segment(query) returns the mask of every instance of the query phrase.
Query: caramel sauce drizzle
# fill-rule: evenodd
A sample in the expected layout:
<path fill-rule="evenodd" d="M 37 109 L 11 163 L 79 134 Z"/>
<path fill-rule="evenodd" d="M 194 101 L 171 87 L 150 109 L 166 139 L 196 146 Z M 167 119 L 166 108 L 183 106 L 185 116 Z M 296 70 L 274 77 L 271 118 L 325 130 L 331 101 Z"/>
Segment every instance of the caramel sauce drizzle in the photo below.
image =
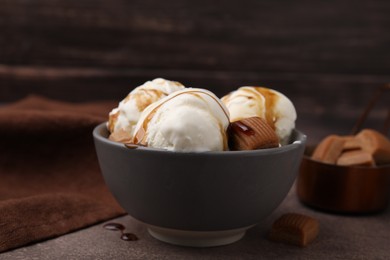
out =
<path fill-rule="evenodd" d="M 137 106 L 139 111 L 142 111 L 148 106 L 152 103 L 160 99 L 162 97 L 167 95 L 162 91 L 155 89 L 139 89 L 138 92 L 134 93 L 133 95 Z"/>
<path fill-rule="evenodd" d="M 258 87 L 254 86 L 252 87 L 243 87 L 243 89 L 242 90 L 247 92 L 255 96 L 262 96 L 264 99 L 264 107 L 261 107 L 261 110 L 259 111 L 260 115 L 263 114 L 265 115 L 265 119 L 270 126 L 275 130 L 275 123 L 279 117 L 275 114 L 274 107 L 276 103 L 279 98 L 277 94 L 275 93 L 270 89 L 262 87 Z M 242 95 L 246 98 L 249 99 L 253 99 L 253 97 Z"/>
<path fill-rule="evenodd" d="M 267 123 L 269 123 L 274 130 L 275 130 L 275 122 L 276 122 L 278 118 L 274 110 L 275 105 L 279 97 L 278 97 L 276 93 L 275 93 L 269 89 L 261 87 L 257 87 L 255 88 L 265 99 L 265 109 L 266 107 L 265 115 Z"/>
<path fill-rule="evenodd" d="M 143 122 L 142 126 L 140 128 L 136 133 L 134 136 L 133 143 L 136 144 L 147 145 L 146 139 L 147 137 L 146 133 L 147 131 L 148 125 L 151 120 L 154 116 L 157 111 L 161 106 L 169 101 L 174 98 L 180 95 L 189 93 L 190 94 L 200 98 L 204 100 L 199 93 L 201 93 L 207 95 L 216 101 L 224 113 L 229 122 L 229 117 L 228 113 L 221 104 L 219 100 L 217 99 L 212 95 L 206 92 L 204 92 L 197 90 L 191 90 L 189 91 L 183 92 L 175 94 L 157 106 L 148 114 Z M 224 141 L 224 149 L 227 149 L 228 144 L 227 143 L 227 137 L 225 132 L 222 126 L 220 126 L 221 132 L 223 133 Z"/>
<path fill-rule="evenodd" d="M 138 239 L 138 238 L 135 234 L 126 232 L 124 232 L 126 228 L 125 227 L 125 226 L 119 223 L 108 223 L 103 226 L 104 229 L 114 231 L 120 231 L 121 233 L 121 234 L 120 238 L 125 241 L 137 241 Z"/>

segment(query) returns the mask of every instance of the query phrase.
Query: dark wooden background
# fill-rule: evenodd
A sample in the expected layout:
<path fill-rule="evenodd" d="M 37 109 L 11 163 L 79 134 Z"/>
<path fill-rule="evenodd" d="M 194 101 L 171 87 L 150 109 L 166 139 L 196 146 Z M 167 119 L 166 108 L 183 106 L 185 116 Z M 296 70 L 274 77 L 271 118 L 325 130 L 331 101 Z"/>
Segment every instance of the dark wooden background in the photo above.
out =
<path fill-rule="evenodd" d="M 329 123 L 340 126 L 340 131 L 348 131 L 376 88 L 386 82 L 390 82 L 390 0 L 355 1 L 337 0 L 299 0 L 295 1 L 285 0 L 273 1 L 263 0 L 233 1 L 175 0 L 169 1 L 147 0 L 132 1 L 120 0 L 0 0 L 0 102 L 11 102 L 32 93 L 74 102 L 89 100 L 121 99 L 133 88 L 145 81 L 159 76 L 180 81 L 187 86 L 208 88 L 220 96 L 243 85 L 265 85 L 283 92 L 292 99 L 297 108 L 300 122 L 317 126 L 317 133 Z M 381 99 L 370 117 L 376 128 L 383 121 L 390 103 L 389 94 Z"/>

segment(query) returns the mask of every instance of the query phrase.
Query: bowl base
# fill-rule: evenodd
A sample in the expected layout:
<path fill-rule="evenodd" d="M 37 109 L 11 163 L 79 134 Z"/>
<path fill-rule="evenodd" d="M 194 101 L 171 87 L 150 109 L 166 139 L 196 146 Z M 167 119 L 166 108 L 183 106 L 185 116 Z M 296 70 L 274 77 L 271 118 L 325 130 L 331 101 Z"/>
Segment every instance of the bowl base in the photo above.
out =
<path fill-rule="evenodd" d="M 194 247 L 210 247 L 226 245 L 233 243 L 241 239 L 245 234 L 248 229 L 254 226 L 254 225 L 236 229 L 217 231 L 190 231 L 173 229 L 165 228 L 149 225 L 147 225 L 147 229 L 150 235 L 155 238 L 161 241 L 172 244 L 176 245 Z"/>

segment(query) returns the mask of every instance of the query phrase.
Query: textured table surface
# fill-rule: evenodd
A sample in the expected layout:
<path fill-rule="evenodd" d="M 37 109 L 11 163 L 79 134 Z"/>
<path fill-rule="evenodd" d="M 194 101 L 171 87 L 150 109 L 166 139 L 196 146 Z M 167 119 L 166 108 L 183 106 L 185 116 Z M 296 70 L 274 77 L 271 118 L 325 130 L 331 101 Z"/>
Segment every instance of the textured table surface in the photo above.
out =
<path fill-rule="evenodd" d="M 283 203 L 265 220 L 255 227 L 249 230 L 243 239 L 231 245 L 209 248 L 192 248 L 173 246 L 159 241 L 150 236 L 142 225 L 128 215 L 106 222 L 118 222 L 126 226 L 126 231 L 134 233 L 139 237 L 139 241 L 129 242 L 120 239 L 119 233 L 103 229 L 103 223 L 60 237 L 4 253 L 0 255 L 0 259 L 105 259 L 390 259 L 390 209 L 375 215 L 356 216 L 331 214 L 312 210 L 298 202 L 294 185 Z M 273 221 L 283 213 L 296 212 L 307 214 L 316 218 L 320 221 L 320 233 L 316 240 L 306 248 L 302 248 L 268 241 L 266 236 Z"/>

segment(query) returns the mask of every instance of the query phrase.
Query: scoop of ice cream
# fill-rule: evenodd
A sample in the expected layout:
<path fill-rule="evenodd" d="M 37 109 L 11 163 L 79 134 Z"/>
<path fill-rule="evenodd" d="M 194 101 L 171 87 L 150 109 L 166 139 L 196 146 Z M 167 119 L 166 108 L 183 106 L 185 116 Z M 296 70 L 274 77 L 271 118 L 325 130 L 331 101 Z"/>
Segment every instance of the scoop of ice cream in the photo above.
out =
<path fill-rule="evenodd" d="M 109 114 L 109 119 L 107 126 L 110 132 L 111 132 L 110 139 L 123 142 L 130 141 L 134 133 L 134 129 L 143 110 L 151 104 L 174 92 L 185 88 L 181 83 L 158 78 L 151 81 L 146 82 L 129 93 L 127 97 L 119 103 L 118 107 L 113 109 Z"/>
<path fill-rule="evenodd" d="M 228 109 L 230 114 L 230 121 L 232 122 L 246 118 L 257 116 L 266 120 L 267 122 L 275 131 L 280 140 L 281 144 L 287 144 L 292 130 L 294 129 L 297 116 L 295 108 L 292 102 L 284 95 L 278 91 L 262 87 L 245 86 L 238 89 L 223 97 L 222 101 Z"/>
<path fill-rule="evenodd" d="M 214 151 L 228 150 L 227 137 L 227 129 L 229 125 L 229 112 L 221 101 L 211 92 L 203 89 L 191 88 L 186 89 L 176 92 L 147 107 L 142 114 L 136 127 L 133 142 L 137 144 L 145 145 L 150 147 L 159 148 L 175 151 L 191 152 Z"/>

